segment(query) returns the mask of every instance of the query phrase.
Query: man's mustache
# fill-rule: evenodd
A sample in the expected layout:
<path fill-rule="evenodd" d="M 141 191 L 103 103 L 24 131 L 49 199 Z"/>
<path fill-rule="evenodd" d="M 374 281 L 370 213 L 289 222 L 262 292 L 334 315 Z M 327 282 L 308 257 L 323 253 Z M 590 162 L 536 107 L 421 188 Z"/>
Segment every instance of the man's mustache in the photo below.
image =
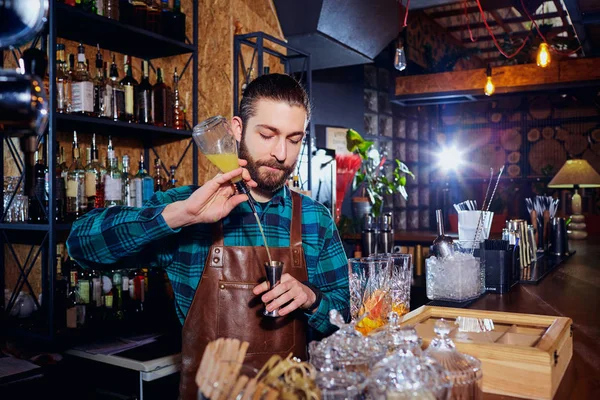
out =
<path fill-rule="evenodd" d="M 276 162 L 266 162 L 262 161 L 264 162 L 256 162 L 256 167 L 265 166 L 272 168 L 277 169 L 284 171 L 288 170 L 287 169 L 286 167 Z"/>

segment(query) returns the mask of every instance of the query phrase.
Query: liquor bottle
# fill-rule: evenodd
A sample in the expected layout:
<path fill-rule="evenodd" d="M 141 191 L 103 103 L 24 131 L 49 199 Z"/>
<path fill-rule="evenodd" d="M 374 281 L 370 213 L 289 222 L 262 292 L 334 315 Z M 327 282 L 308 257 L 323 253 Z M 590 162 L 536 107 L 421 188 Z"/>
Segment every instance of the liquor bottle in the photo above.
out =
<path fill-rule="evenodd" d="M 72 221 L 76 219 L 85 213 L 87 207 L 85 185 L 85 170 L 80 159 L 80 151 L 77 140 L 77 133 L 74 131 L 73 151 L 72 149 L 73 161 L 69 169 L 67 177 L 67 188 L 66 192 L 67 204 L 67 218 Z"/>
<path fill-rule="evenodd" d="M 76 1 L 77 4 L 78 2 L 82 10 L 95 14 L 98 12 L 96 4 L 96 0 L 78 0 L 80 1 Z"/>
<path fill-rule="evenodd" d="M 91 161 L 85 168 L 85 182 L 86 180 L 85 188 L 87 200 L 87 204 L 88 212 L 95 208 L 104 208 L 104 189 L 103 180 L 106 170 L 99 162 L 98 149 L 96 143 L 96 135 L 93 133 L 91 152 Z"/>
<path fill-rule="evenodd" d="M 147 18 L 148 8 L 146 2 L 142 0 L 132 0 L 129 2 L 133 5 L 132 16 L 132 24 L 142 29 L 147 29 Z"/>
<path fill-rule="evenodd" d="M 148 61 L 144 60 L 142 64 L 143 77 L 137 89 L 137 119 L 140 124 L 153 124 L 152 114 L 153 116 L 153 104 L 152 97 L 153 89 L 149 80 Z"/>
<path fill-rule="evenodd" d="M 181 11 L 181 0 L 174 0 L 173 4 L 173 8 L 171 16 L 170 27 L 171 30 L 170 37 L 174 39 L 179 41 L 184 42 L 186 37 L 185 15 Z"/>
<path fill-rule="evenodd" d="M 135 207 L 135 201 L 136 195 L 135 186 L 132 182 L 132 176 L 130 172 L 129 161 L 129 156 L 124 154 L 122 161 L 122 204 L 131 207 Z"/>
<path fill-rule="evenodd" d="M 184 116 L 182 104 L 178 87 L 179 81 L 179 76 L 177 72 L 177 68 L 175 68 L 174 73 L 173 79 L 174 83 L 173 90 L 173 102 L 172 106 L 173 114 L 173 128 L 179 130 L 185 129 L 184 122 Z"/>
<path fill-rule="evenodd" d="M 164 127 L 169 126 L 167 123 L 167 116 L 170 110 L 169 94 L 170 90 L 163 80 L 163 68 L 157 68 L 157 81 L 153 88 L 153 115 L 154 125 Z"/>
<path fill-rule="evenodd" d="M 104 117 L 106 112 L 106 99 L 107 81 L 104 75 L 104 65 L 101 52 L 99 46 L 98 44 L 95 64 L 96 66 L 96 75 L 94 79 L 94 115 L 98 117 Z"/>
<path fill-rule="evenodd" d="M 126 76 L 120 81 L 120 85 L 123 90 L 125 94 L 125 106 L 124 113 L 122 119 L 123 120 L 131 123 L 136 121 L 135 110 L 136 112 L 136 98 L 135 94 L 138 83 L 133 77 L 133 73 L 131 65 L 131 60 L 128 56 L 124 56 L 124 65 Z"/>
<path fill-rule="evenodd" d="M 60 113 L 66 113 L 70 112 L 70 86 L 69 77 L 65 60 L 65 45 L 61 43 L 57 44 L 56 65 L 56 88 L 57 92 L 56 99 L 56 111 Z"/>
<path fill-rule="evenodd" d="M 98 116 L 102 118 L 112 119 L 113 117 L 112 101 L 113 91 L 113 87 L 111 79 L 109 77 L 109 68 L 107 62 L 103 62 L 102 71 L 102 77 L 104 84 L 103 96 L 102 105 L 103 105 L 101 114 Z"/>
<path fill-rule="evenodd" d="M 60 146 L 60 164 L 61 176 L 63 177 L 65 190 L 66 190 L 67 184 L 67 175 L 68 177 L 69 166 L 66 162 L 66 160 L 64 152 L 64 147 Z M 65 195 L 65 208 L 66 206 L 66 193 Z"/>
<path fill-rule="evenodd" d="M 171 189 L 176 187 L 177 180 L 175 176 L 176 170 L 177 167 L 175 165 L 171 165 L 170 168 L 170 176 L 166 186 L 166 190 Z"/>
<path fill-rule="evenodd" d="M 71 86 L 72 94 L 72 113 L 75 113 L 89 115 L 93 115 L 94 107 L 94 85 L 88 73 L 86 65 L 84 46 L 80 43 L 78 47 L 78 61 L 76 70 L 73 73 Z"/>
<path fill-rule="evenodd" d="M 161 163 L 159 158 L 155 158 L 154 171 L 154 178 L 153 176 L 154 183 L 154 192 L 164 191 L 165 187 L 165 181 L 164 177 L 161 172 Z"/>
<path fill-rule="evenodd" d="M 121 287 L 121 308 L 124 320 L 128 320 L 131 309 L 130 285 L 131 284 L 129 278 L 127 270 L 122 270 L 121 273 L 122 284 Z"/>
<path fill-rule="evenodd" d="M 123 290 L 122 292 L 123 279 L 120 271 L 117 270 L 112 271 L 113 295 L 113 312 L 117 320 L 121 320 L 124 318 L 123 307 L 123 300 L 122 296 Z"/>
<path fill-rule="evenodd" d="M 57 331 L 63 331 L 66 327 L 66 315 L 68 295 L 68 289 L 69 285 L 67 276 L 63 270 L 63 265 L 64 243 L 56 243 L 56 258 L 55 263 L 56 271 L 56 275 L 54 291 L 55 295 L 54 300 L 55 309 L 60 311 L 55 313 L 56 317 L 56 327 Z"/>
<path fill-rule="evenodd" d="M 162 30 L 161 23 L 161 6 L 159 1 L 155 0 L 147 0 L 147 12 L 146 29 L 155 33 L 161 34 Z"/>
<path fill-rule="evenodd" d="M 107 172 L 104 178 L 104 190 L 105 198 L 104 207 L 107 208 L 122 205 L 123 203 L 122 198 L 123 194 L 122 187 L 122 174 L 118 167 L 118 160 L 115 155 L 111 140 L 109 138 L 108 159 L 108 167 Z"/>
<path fill-rule="evenodd" d="M 64 149 L 60 145 L 58 141 L 56 141 L 56 149 L 61 149 L 57 153 L 57 158 L 55 172 L 55 189 L 54 187 L 55 195 L 55 220 L 60 223 L 66 221 L 66 185 L 65 178 L 68 170 L 64 162 Z"/>
<path fill-rule="evenodd" d="M 66 327 L 72 329 L 78 328 L 79 324 L 78 311 L 78 272 L 72 259 L 70 258 L 63 264 L 63 268 L 69 273 L 69 290 L 67 298 L 66 315 Z"/>
<path fill-rule="evenodd" d="M 110 95 L 110 102 L 111 104 L 110 109 L 111 113 L 108 117 L 116 121 L 124 119 L 125 109 L 125 93 L 124 89 L 118 81 L 118 70 L 117 66 L 115 62 L 115 55 L 113 55 L 112 63 L 110 69 L 110 79 L 108 83 L 107 91 L 109 91 Z"/>
<path fill-rule="evenodd" d="M 110 19 L 112 19 L 118 21 L 120 17 L 120 13 L 119 0 L 104 0 L 104 16 Z"/>
<path fill-rule="evenodd" d="M 112 278 L 112 273 L 109 271 L 102 271 L 102 283 L 103 301 L 105 308 L 105 314 L 104 319 L 107 321 L 111 321 L 113 318 L 114 294 L 114 290 Z"/>
<path fill-rule="evenodd" d="M 34 167 L 34 190 L 33 195 L 29 200 L 29 206 L 28 221 L 31 223 L 45 223 L 48 221 L 47 216 L 48 198 L 46 188 L 46 178 L 48 170 L 42 158 L 42 151 L 41 145 L 35 153 L 36 163 Z"/>
<path fill-rule="evenodd" d="M 105 8 L 105 1 L 107 0 L 95 0 L 96 11 L 97 15 L 104 16 Z"/>
<path fill-rule="evenodd" d="M 152 178 L 148 175 L 144 165 L 144 159 L 143 154 L 140 157 L 139 168 L 137 173 L 132 182 L 133 186 L 135 186 L 135 207 L 142 207 L 145 202 L 150 199 L 153 193 L 154 186 L 154 182 Z"/>

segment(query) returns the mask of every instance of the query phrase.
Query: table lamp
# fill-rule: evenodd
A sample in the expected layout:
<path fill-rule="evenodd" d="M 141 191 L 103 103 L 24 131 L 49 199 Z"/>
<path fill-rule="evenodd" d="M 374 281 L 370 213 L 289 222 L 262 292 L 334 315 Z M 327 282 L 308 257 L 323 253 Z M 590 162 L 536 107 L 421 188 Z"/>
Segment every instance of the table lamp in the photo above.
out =
<path fill-rule="evenodd" d="M 582 214 L 582 210 L 581 197 L 578 192 L 578 188 L 593 188 L 600 187 L 600 176 L 586 160 L 580 159 L 568 160 L 561 168 L 548 185 L 549 188 L 556 188 L 560 189 L 575 188 L 575 193 L 572 198 L 572 209 L 573 215 L 570 216 L 571 222 L 568 227 L 568 237 L 571 239 L 585 239 L 587 236 L 585 218 Z"/>

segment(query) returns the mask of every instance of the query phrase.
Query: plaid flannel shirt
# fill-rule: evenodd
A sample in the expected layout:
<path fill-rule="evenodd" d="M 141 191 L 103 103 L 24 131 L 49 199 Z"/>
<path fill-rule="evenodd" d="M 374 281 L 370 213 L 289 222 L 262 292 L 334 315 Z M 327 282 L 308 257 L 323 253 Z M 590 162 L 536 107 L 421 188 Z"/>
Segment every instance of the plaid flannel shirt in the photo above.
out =
<path fill-rule="evenodd" d="M 78 219 L 73 225 L 67 244 L 69 254 L 84 268 L 103 269 L 121 267 L 161 267 L 165 269 L 173 287 L 177 313 L 182 325 L 188 312 L 200 280 L 213 238 L 210 224 L 199 224 L 172 230 L 166 223 L 161 214 L 167 204 L 187 199 L 198 187 L 186 186 L 156 193 L 142 208 L 119 206 L 106 209 L 95 209 Z M 349 288 L 347 259 L 337 230 L 330 213 L 324 206 L 307 196 L 302 195 L 302 238 L 309 282 L 324 292 L 322 300 L 316 312 L 306 314 L 309 326 L 324 334 L 332 333 L 336 328 L 330 324 L 328 315 L 330 310 L 336 309 L 349 318 Z M 256 203 L 269 247 L 290 247 L 290 225 L 292 213 L 292 203 L 290 189 L 284 186 L 267 204 Z M 257 223 L 248 204 L 244 202 L 235 208 L 223 221 L 224 246 L 263 246 L 262 240 Z"/>

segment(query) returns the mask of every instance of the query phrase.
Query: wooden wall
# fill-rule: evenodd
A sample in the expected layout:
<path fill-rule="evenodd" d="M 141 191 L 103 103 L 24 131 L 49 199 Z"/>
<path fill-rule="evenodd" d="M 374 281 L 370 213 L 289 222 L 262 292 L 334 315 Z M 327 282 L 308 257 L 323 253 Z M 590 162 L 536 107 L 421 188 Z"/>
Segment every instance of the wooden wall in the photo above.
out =
<path fill-rule="evenodd" d="M 243 33 L 261 31 L 284 40 L 274 7 L 271 0 L 199 0 L 199 66 L 198 70 L 199 80 L 197 88 L 192 88 L 192 77 L 191 70 L 181 77 L 180 90 L 187 109 L 192 105 L 192 90 L 197 90 L 199 99 L 198 114 L 199 121 L 214 115 L 222 115 L 231 119 L 233 108 L 233 37 L 237 25 Z M 189 143 L 189 139 L 176 142 L 158 141 L 154 143 L 154 147 L 166 166 L 177 163 Z M 116 154 L 120 157 L 124 154 L 128 154 L 132 161 L 133 168 L 137 170 L 137 162 L 143 147 L 141 138 L 112 138 Z M 166 82 L 171 86 L 174 67 L 178 67 L 179 73 L 189 56 L 182 55 L 153 61 L 153 66 L 165 68 Z M 192 153 L 190 149 L 177 172 L 178 185 L 192 184 Z M 11 255 L 7 252 L 4 257 L 6 288 L 13 288 L 19 273 Z M 200 154 L 198 167 L 200 184 L 213 177 L 218 171 Z M 59 132 L 58 137 L 60 145 L 64 147 L 68 165 L 71 161 L 71 152 L 72 132 Z M 187 35 L 192 38 L 192 0 L 182 0 L 182 10 L 186 15 Z M 6 176 L 18 176 L 16 165 L 5 145 L 4 164 Z M 41 269 L 39 263 L 32 272 L 29 279 L 35 291 L 39 293 L 41 286 Z M 82 149 L 90 146 L 92 132 L 77 132 Z M 101 161 L 105 157 L 108 138 L 97 136 Z M 26 258 L 31 246 L 18 245 L 16 248 L 18 257 L 22 261 Z M 271 66 L 271 72 L 283 71 L 278 62 L 272 58 L 265 58 L 265 65 Z M 141 73 L 141 61 L 133 58 L 133 75 L 139 82 Z M 12 68 L 16 65 L 10 52 L 4 52 L 5 67 Z M 77 42 L 61 41 L 67 45 L 66 53 L 76 53 Z M 86 46 L 86 57 L 93 62 L 96 52 L 94 47 Z M 117 64 L 122 75 L 123 54 L 116 54 Z M 245 65 L 250 64 L 252 53 L 244 52 Z M 103 51 L 105 61 L 109 60 L 111 52 Z M 153 164 L 154 156 L 151 152 L 151 160 L 146 162 L 147 168 Z M 192 114 L 190 110 L 185 118 L 192 124 Z M 150 79 L 153 84 L 156 79 L 155 73 L 151 73 Z M 16 145 L 20 150 L 19 141 L 15 140 Z M 96 73 L 92 64 L 91 72 Z"/>

